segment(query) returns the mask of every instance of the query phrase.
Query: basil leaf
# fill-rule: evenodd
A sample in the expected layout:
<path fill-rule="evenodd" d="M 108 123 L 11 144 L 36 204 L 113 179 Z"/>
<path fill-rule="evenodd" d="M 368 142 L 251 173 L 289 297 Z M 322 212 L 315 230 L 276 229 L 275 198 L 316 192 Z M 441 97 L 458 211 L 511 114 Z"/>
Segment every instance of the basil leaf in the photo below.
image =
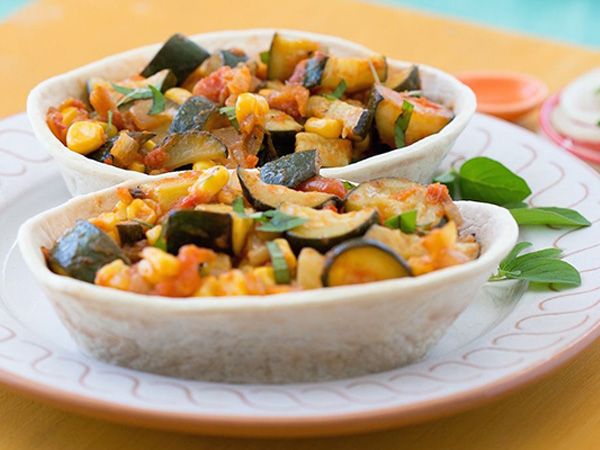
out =
<path fill-rule="evenodd" d="M 226 115 L 228 119 L 234 128 L 238 131 L 239 131 L 239 125 L 236 117 L 236 113 L 235 106 L 224 106 L 219 109 L 219 113 Z"/>
<path fill-rule="evenodd" d="M 124 95 L 127 95 L 134 91 L 134 89 L 123 86 L 118 85 L 111 82 L 110 84 L 111 86 L 115 91 Z"/>
<path fill-rule="evenodd" d="M 570 227 L 586 227 L 592 224 L 578 212 L 567 208 L 549 207 L 539 207 L 535 208 L 527 209 L 522 208 L 509 210 L 519 225 L 550 225 Z"/>
<path fill-rule="evenodd" d="M 275 280 L 277 284 L 289 284 L 291 281 L 291 274 L 286 260 L 283 253 L 278 244 L 272 241 L 268 241 L 266 245 L 269 252 L 275 276 Z"/>
<path fill-rule="evenodd" d="M 246 217 L 244 205 L 242 197 L 237 197 L 232 204 L 232 208 L 235 213 L 242 217 Z"/>
<path fill-rule="evenodd" d="M 405 146 L 405 133 L 408 127 L 412 114 L 414 107 L 410 102 L 404 100 L 402 107 L 402 111 L 397 118 L 395 122 L 395 144 L 397 148 L 401 148 Z"/>
<path fill-rule="evenodd" d="M 153 94 L 151 90 L 147 86 L 142 88 L 136 89 L 131 91 L 124 97 L 118 102 L 117 107 L 118 107 L 136 100 L 140 100 L 153 98 Z"/>
<path fill-rule="evenodd" d="M 515 259 L 516 259 L 517 255 L 525 249 L 530 247 L 534 245 L 529 242 L 521 242 L 516 244 L 506 257 L 499 263 L 499 268 L 502 270 L 509 270 L 509 268 L 513 264 Z"/>
<path fill-rule="evenodd" d="M 527 203 L 523 202 L 513 202 L 503 205 L 505 208 L 510 209 L 514 209 L 529 208 L 529 206 Z"/>
<path fill-rule="evenodd" d="M 263 63 L 268 64 L 270 59 L 270 53 L 269 51 L 265 51 L 260 53 L 260 59 Z"/>
<path fill-rule="evenodd" d="M 331 100 L 339 100 L 342 96 L 346 90 L 347 86 L 347 85 L 344 79 L 342 79 L 339 83 L 336 88 L 333 92 L 332 94 L 324 94 L 323 96 Z"/>
<path fill-rule="evenodd" d="M 525 180 L 515 174 L 499 162 L 486 157 L 476 157 L 465 162 L 460 169 L 459 187 L 462 198 L 466 200 L 482 201 L 499 205 L 505 205 L 509 203 L 520 202 L 530 195 L 531 191 Z"/>
<path fill-rule="evenodd" d="M 445 185 L 448 189 L 450 196 L 454 197 L 457 188 L 459 175 L 455 169 L 451 167 L 449 170 L 434 177 L 432 182 L 438 182 Z"/>
<path fill-rule="evenodd" d="M 384 223 L 384 225 L 392 229 L 399 229 L 403 232 L 407 234 L 411 234 L 415 232 L 417 225 L 416 226 L 417 210 L 413 210 L 388 218 Z"/>
<path fill-rule="evenodd" d="M 154 225 L 148 222 L 142 221 L 144 220 L 136 219 L 135 218 L 131 220 L 145 227 L 149 228 L 153 228 L 154 226 Z"/>
<path fill-rule="evenodd" d="M 263 213 L 263 215 L 270 218 L 270 220 L 260 225 L 257 229 L 264 232 L 283 232 L 297 227 L 308 221 L 308 219 L 288 215 L 278 210 L 271 210 Z"/>
<path fill-rule="evenodd" d="M 165 105 L 165 98 L 161 92 L 153 86 L 151 84 L 149 87 L 152 95 L 152 101 L 153 99 L 152 105 L 148 113 L 150 115 L 155 115 L 164 111 Z"/>
<path fill-rule="evenodd" d="M 355 188 L 357 185 L 352 183 L 348 181 L 344 181 L 342 182 L 344 186 L 347 190 L 351 190 Z"/>

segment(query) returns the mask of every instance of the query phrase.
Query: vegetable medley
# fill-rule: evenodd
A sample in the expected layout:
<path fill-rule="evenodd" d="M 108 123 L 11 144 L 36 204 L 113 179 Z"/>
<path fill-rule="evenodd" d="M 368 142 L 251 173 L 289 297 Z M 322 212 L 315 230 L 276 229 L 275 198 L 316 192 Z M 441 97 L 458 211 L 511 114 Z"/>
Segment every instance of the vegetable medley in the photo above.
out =
<path fill-rule="evenodd" d="M 383 178 L 354 186 L 336 179 L 324 178 L 319 175 L 320 161 L 316 150 L 289 154 L 265 165 L 259 170 L 240 168 L 233 172 L 220 165 L 201 171 L 187 171 L 176 176 L 142 184 L 133 189 L 117 188 L 118 201 L 113 209 L 88 220 L 80 220 L 49 249 L 43 249 L 49 266 L 54 272 L 99 285 L 132 292 L 174 297 L 243 295 L 262 295 L 333 286 L 357 284 L 420 275 L 476 259 L 480 247 L 473 235 L 462 235 L 457 231 L 462 219 L 445 186 L 437 183 L 426 186 L 401 178 Z"/>
<path fill-rule="evenodd" d="M 422 93 L 418 66 L 389 74 L 385 56 L 341 57 L 333 55 L 320 43 L 303 39 L 289 39 L 275 33 L 269 50 L 257 55 L 248 55 L 235 47 L 211 53 L 179 34 L 170 38 L 141 72 L 122 80 L 88 79 L 85 100 L 70 98 L 57 108 L 50 108 L 47 114 L 47 124 L 57 138 L 71 150 L 94 160 L 125 169 L 152 174 L 187 169 L 201 170 L 214 166 L 253 168 L 290 153 L 317 149 L 324 167 L 342 166 L 396 148 L 401 148 L 439 131 L 453 119 L 453 110 L 425 98 Z"/>

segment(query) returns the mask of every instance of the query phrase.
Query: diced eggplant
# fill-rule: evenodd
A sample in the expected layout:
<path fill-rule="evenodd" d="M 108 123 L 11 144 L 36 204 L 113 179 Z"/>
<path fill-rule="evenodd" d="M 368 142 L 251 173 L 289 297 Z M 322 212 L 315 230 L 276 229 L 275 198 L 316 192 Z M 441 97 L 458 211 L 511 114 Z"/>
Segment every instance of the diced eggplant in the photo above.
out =
<path fill-rule="evenodd" d="M 307 61 L 306 63 L 303 82 L 303 86 L 307 88 L 307 89 L 311 89 L 320 85 L 323 75 L 325 67 L 329 57 L 325 53 L 319 52 Z"/>
<path fill-rule="evenodd" d="M 349 239 L 364 235 L 372 225 L 379 222 L 378 212 L 372 208 L 366 208 L 362 210 L 341 214 L 328 210 L 318 210 L 287 203 L 281 205 L 279 209 L 284 213 L 292 216 L 308 219 L 304 224 L 286 232 L 286 238 L 296 253 L 305 247 L 311 247 L 323 253 L 340 243 Z"/>
<path fill-rule="evenodd" d="M 209 131 L 213 129 L 225 127 L 229 125 L 227 117 L 219 113 L 220 106 L 205 97 L 199 96 L 192 96 L 185 101 L 180 107 L 171 124 L 169 134 L 181 134 L 191 130 L 200 131 Z"/>
<path fill-rule="evenodd" d="M 259 151 L 256 156 L 258 157 L 257 167 L 261 167 L 277 159 L 278 155 L 277 151 L 273 143 L 273 139 L 269 132 L 265 132 L 262 145 Z"/>
<path fill-rule="evenodd" d="M 414 106 L 408 126 L 404 134 L 405 145 L 409 145 L 421 139 L 436 133 L 445 127 L 454 117 L 453 111 L 448 108 L 430 101 L 423 97 L 419 98 L 408 96 L 383 86 L 377 86 L 376 88 L 383 98 L 378 104 L 375 115 L 375 122 L 381 141 L 395 149 L 395 124 L 398 117 L 402 112 L 405 100 Z"/>
<path fill-rule="evenodd" d="M 141 75 L 147 78 L 164 69 L 171 69 L 177 79 L 178 83 L 182 84 L 185 80 L 210 54 L 204 49 L 181 34 L 176 34 L 168 39 L 142 72 Z"/>
<path fill-rule="evenodd" d="M 398 92 L 421 90 L 421 83 L 418 65 L 414 65 L 409 68 L 403 70 L 390 76 L 384 85 Z"/>
<path fill-rule="evenodd" d="M 54 272 L 84 281 L 93 283 L 97 271 L 103 266 L 117 259 L 123 260 L 127 264 L 131 263 L 123 251 L 109 235 L 88 221 L 82 220 L 77 220 L 76 225 L 60 238 L 49 252 L 48 257 L 48 265 Z"/>
<path fill-rule="evenodd" d="M 145 239 L 143 228 L 141 224 L 133 221 L 127 221 L 121 222 L 116 224 L 117 231 L 122 245 L 130 245 L 134 244 L 139 241 Z"/>
<path fill-rule="evenodd" d="M 207 76 L 216 71 L 220 68 L 226 66 L 234 68 L 240 63 L 244 63 L 248 60 L 248 56 L 242 52 L 236 52 L 229 50 L 218 50 L 203 62 L 200 71 L 203 76 Z"/>
<path fill-rule="evenodd" d="M 307 151 L 316 150 L 320 158 L 323 167 L 338 167 L 350 164 L 352 156 L 352 141 L 346 139 L 334 138 L 325 138 L 315 133 L 301 132 L 296 134 L 296 139 L 295 150 L 296 154 L 303 153 Z"/>
<path fill-rule="evenodd" d="M 323 285 L 327 287 L 352 285 L 413 276 L 410 267 L 402 257 L 381 243 L 373 240 L 362 238 L 358 238 L 341 243 L 325 255 L 325 261 L 322 279 Z"/>
<path fill-rule="evenodd" d="M 295 137 L 296 133 L 303 130 L 303 126 L 286 113 L 282 111 L 274 109 L 271 109 L 267 114 L 265 127 L 272 137 L 273 144 L 278 154 L 282 155 L 294 152 Z"/>
<path fill-rule="evenodd" d="M 305 181 L 318 175 L 320 170 L 321 164 L 317 151 L 313 150 L 309 150 L 284 156 L 266 164 L 261 167 L 260 174 L 261 179 L 264 183 L 284 186 L 293 189 Z"/>
<path fill-rule="evenodd" d="M 189 131 L 182 134 L 170 134 L 161 144 L 168 157 L 166 162 L 164 168 L 170 171 L 186 165 L 205 160 L 224 161 L 227 157 L 228 153 L 226 145 L 211 133 L 204 131 Z"/>
<path fill-rule="evenodd" d="M 307 117 L 329 118 L 340 120 L 343 124 L 342 137 L 358 141 L 364 139 L 368 132 L 372 122 L 372 116 L 367 109 L 357 106 L 352 105 L 346 102 L 339 100 L 334 100 L 315 95 L 310 97 L 307 106 Z"/>
<path fill-rule="evenodd" d="M 382 222 L 397 215 L 415 210 L 417 211 L 417 228 L 424 230 L 431 229 L 444 220 L 446 215 L 461 224 L 461 217 L 445 189 L 441 188 L 439 194 L 431 195 L 427 186 L 402 178 L 382 178 L 361 184 L 348 193 L 344 207 L 348 211 L 356 211 L 366 208 L 373 208 L 378 209 Z"/>
<path fill-rule="evenodd" d="M 289 39 L 282 37 L 279 33 L 275 33 L 269 51 L 268 72 L 267 76 L 269 80 L 278 80 L 285 81 L 292 75 L 298 62 L 309 57 L 315 52 L 321 48 L 321 45 L 317 42 L 304 39 Z"/>
<path fill-rule="evenodd" d="M 368 89 L 373 86 L 375 82 L 370 65 L 372 64 L 381 82 L 385 81 L 387 76 L 387 62 L 385 56 L 375 56 L 370 58 L 344 57 L 330 56 L 325 66 L 322 76 L 321 87 L 334 90 L 343 79 L 346 84 L 346 93 L 351 94 L 363 90 Z"/>
<path fill-rule="evenodd" d="M 330 204 L 338 206 L 342 204 L 342 200 L 337 196 L 321 192 L 304 192 L 298 191 L 281 186 L 264 183 L 260 178 L 258 171 L 245 169 L 238 167 L 237 174 L 244 197 L 249 204 L 258 211 L 264 211 L 277 208 L 281 204 L 285 202 L 318 209 Z"/>

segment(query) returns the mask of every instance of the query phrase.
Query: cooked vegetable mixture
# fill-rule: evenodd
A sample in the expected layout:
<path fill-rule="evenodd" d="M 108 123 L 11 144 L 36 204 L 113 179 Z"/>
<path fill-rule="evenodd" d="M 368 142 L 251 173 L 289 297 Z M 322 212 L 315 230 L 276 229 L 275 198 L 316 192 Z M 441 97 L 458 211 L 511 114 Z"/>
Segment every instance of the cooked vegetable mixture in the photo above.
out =
<path fill-rule="evenodd" d="M 143 184 L 133 189 L 117 188 L 118 201 L 113 209 L 87 221 L 81 219 L 49 249 L 43 249 L 50 267 L 54 272 L 99 285 L 132 292 L 174 297 L 243 295 L 262 295 L 332 286 L 339 286 L 421 275 L 475 259 L 479 253 L 479 246 L 472 235 L 462 235 L 457 231 L 462 219 L 445 186 L 438 183 L 425 186 L 400 178 L 384 178 L 352 186 L 337 179 L 324 178 L 319 175 L 320 159 L 315 149 L 288 155 L 264 165 L 260 171 L 242 168 L 232 172 L 220 165 L 201 171 L 183 172 L 177 176 Z"/>
<path fill-rule="evenodd" d="M 123 80 L 88 79 L 86 99 L 68 99 L 57 108 L 50 108 L 47 114 L 47 124 L 57 138 L 72 151 L 94 160 L 121 168 L 151 174 L 187 169 L 200 170 L 215 166 L 254 168 L 287 154 L 317 149 L 324 167 L 343 166 L 379 153 L 406 146 L 439 131 L 454 118 L 452 110 L 425 98 L 422 93 L 418 66 L 389 75 L 385 56 L 367 58 L 334 56 L 320 43 L 302 39 L 290 39 L 275 33 L 269 50 L 257 55 L 248 55 L 235 47 L 210 53 L 180 34 L 171 37 L 142 71 Z"/>

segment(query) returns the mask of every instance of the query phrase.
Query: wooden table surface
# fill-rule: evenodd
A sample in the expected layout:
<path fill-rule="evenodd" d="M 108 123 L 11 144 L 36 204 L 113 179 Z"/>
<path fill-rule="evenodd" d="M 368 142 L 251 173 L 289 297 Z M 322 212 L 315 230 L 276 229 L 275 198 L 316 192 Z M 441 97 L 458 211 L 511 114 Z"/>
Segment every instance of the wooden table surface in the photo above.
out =
<path fill-rule="evenodd" d="M 188 34 L 218 30 L 263 27 L 285 27 L 332 34 L 356 41 L 388 56 L 433 65 L 450 72 L 484 69 L 496 69 L 528 72 L 542 78 L 554 92 L 579 74 L 600 65 L 600 52 L 535 39 L 379 5 L 338 0 L 268 1 L 225 0 L 208 2 L 201 0 L 106 0 L 86 3 L 76 0 L 41 0 L 0 25 L 0 118 L 24 111 L 27 93 L 38 81 L 107 55 L 144 44 L 162 41 L 176 30 Z M 5 449 L 192 449 L 372 449 L 418 448 L 423 449 L 600 449 L 600 343 L 595 343 L 577 359 L 548 378 L 509 397 L 475 410 L 435 421 L 390 431 L 349 437 L 287 441 L 279 440 L 266 441 L 189 436 L 113 424 L 64 412 L 0 389 L 0 448 Z M 523 123 L 533 129 L 534 121 L 530 118 Z"/>

